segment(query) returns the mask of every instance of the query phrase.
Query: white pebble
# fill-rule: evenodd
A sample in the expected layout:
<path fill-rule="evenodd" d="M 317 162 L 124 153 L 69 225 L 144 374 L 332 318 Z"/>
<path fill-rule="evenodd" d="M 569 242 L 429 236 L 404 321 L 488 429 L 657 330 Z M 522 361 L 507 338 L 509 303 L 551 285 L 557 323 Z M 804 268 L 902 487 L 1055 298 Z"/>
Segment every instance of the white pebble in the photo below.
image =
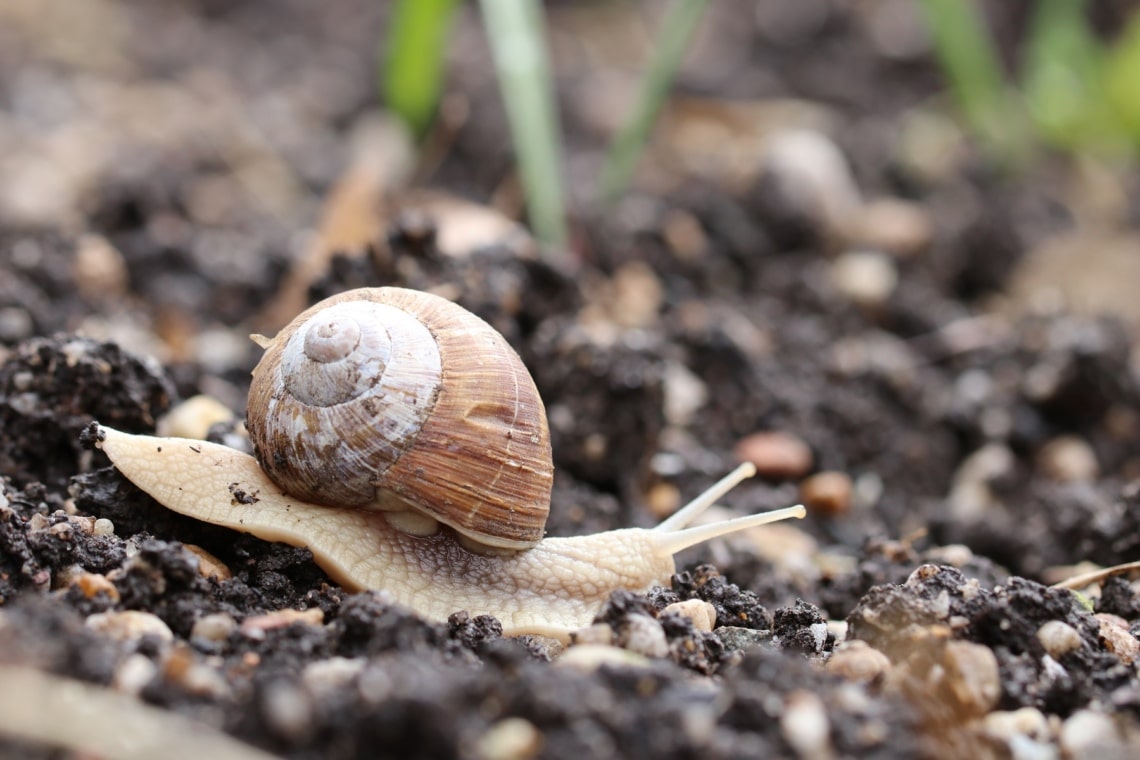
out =
<path fill-rule="evenodd" d="M 1071 758 L 1091 758 L 1104 755 L 1099 753 L 1110 752 L 1118 742 L 1116 726 L 1109 716 L 1086 709 L 1074 713 L 1063 722 L 1058 739 L 1062 749 Z"/>
<path fill-rule="evenodd" d="M 849 222 L 854 214 L 862 205 L 862 199 L 845 157 L 836 144 L 820 133 L 803 129 L 796 129 L 776 133 L 769 138 L 762 164 L 762 173 L 777 185 L 781 194 L 794 203 L 810 217 L 818 221 L 829 234 L 838 234 Z"/>
<path fill-rule="evenodd" d="M 874 308 L 883 305 L 898 285 L 898 274 L 894 263 L 887 255 L 874 251 L 849 251 L 839 256 L 831 265 L 832 281 L 838 291 L 860 306 Z"/>
<path fill-rule="evenodd" d="M 619 641 L 622 646 L 629 651 L 649 657 L 665 657 L 669 651 L 667 639 L 664 630 L 658 621 L 646 615 L 640 614 L 630 614 L 623 620 L 619 630 Z"/>
<path fill-rule="evenodd" d="M 234 413 L 217 399 L 206 395 L 196 395 L 182 402 L 169 411 L 158 423 L 159 435 L 187 438 L 202 440 L 206 438 L 210 428 L 217 423 L 228 422 L 234 418 Z"/>
<path fill-rule="evenodd" d="M 126 694 L 137 695 L 151 682 L 157 671 L 157 667 L 153 661 L 142 654 L 134 653 L 125 658 L 116 669 L 112 677 L 112 687 L 118 691 Z"/>
<path fill-rule="evenodd" d="M 262 713 L 271 730 L 278 735 L 296 742 L 303 741 L 312 728 L 312 706 L 310 697 L 304 690 L 291 683 L 279 682 L 266 689 L 262 695 Z"/>
<path fill-rule="evenodd" d="M 789 693 L 780 722 L 781 729 L 785 739 L 802 758 L 819 758 L 828 757 L 833 754 L 830 742 L 830 726 L 825 706 L 819 696 L 806 690 L 799 690 Z"/>
<path fill-rule="evenodd" d="M 191 631 L 191 638 L 201 638 L 216 642 L 225 640 L 237 627 L 237 623 L 232 616 L 224 613 L 210 613 L 196 620 Z"/>
<path fill-rule="evenodd" d="M 663 374 L 663 411 L 667 422 L 673 426 L 683 428 L 688 426 L 694 419 L 697 413 L 706 402 L 708 395 L 707 386 L 699 377 L 682 364 L 674 361 L 666 363 Z"/>
<path fill-rule="evenodd" d="M 1036 637 L 1046 651 L 1055 659 L 1060 659 L 1069 653 L 1080 648 L 1082 641 L 1080 633 L 1073 627 L 1059 620 L 1051 620 L 1042 625 L 1036 632 Z"/>
<path fill-rule="evenodd" d="M 1099 474 L 1099 464 L 1095 453 L 1090 444 L 1077 436 L 1063 435 L 1054 438 L 1047 442 L 1038 453 L 1036 460 L 1038 468 L 1050 479 L 1061 482 L 1088 482 L 1096 479 Z"/>
<path fill-rule="evenodd" d="M 619 666 L 641 668 L 648 666 L 650 661 L 645 657 L 637 653 L 616 647 L 591 644 L 584 644 L 570 647 L 560 656 L 555 661 L 555 665 L 561 667 L 568 667 L 587 672 L 592 672 L 603 666 Z"/>
<path fill-rule="evenodd" d="M 172 641 L 174 637 L 170 628 L 158 617 L 150 613 L 133 610 L 95 613 L 86 619 L 85 623 L 87 627 L 109 638 L 119 641 L 132 641 L 147 635 L 154 636 L 165 642 Z"/>
<path fill-rule="evenodd" d="M 1036 741 L 1047 741 L 1050 737 L 1048 718 L 1039 710 L 1031 707 L 1024 707 L 1013 711 L 995 711 L 990 713 L 983 718 L 983 725 L 987 733 L 997 738 L 1008 741 L 1018 735 L 1027 737 Z"/>
<path fill-rule="evenodd" d="M 717 615 L 715 606 L 708 602 L 698 599 L 690 599 L 668 605 L 662 610 L 662 614 L 674 612 L 690 619 L 693 623 L 695 629 L 704 632 L 711 632 L 715 626 Z"/>
<path fill-rule="evenodd" d="M 481 760 L 526 760 L 536 755 L 542 746 L 542 734 L 533 724 L 523 718 L 511 717 L 499 721 L 488 729 L 477 741 L 475 747 L 475 756 Z"/>
<path fill-rule="evenodd" d="M 581 628 L 571 633 L 571 642 L 575 645 L 589 645 L 612 646 L 614 638 L 614 633 L 611 627 L 605 623 L 597 623 Z"/>
<path fill-rule="evenodd" d="M 305 667 L 302 673 L 302 684 L 318 698 L 330 695 L 335 690 L 346 685 L 362 673 L 367 663 L 363 658 L 345 658 L 340 656 L 314 662 Z"/>

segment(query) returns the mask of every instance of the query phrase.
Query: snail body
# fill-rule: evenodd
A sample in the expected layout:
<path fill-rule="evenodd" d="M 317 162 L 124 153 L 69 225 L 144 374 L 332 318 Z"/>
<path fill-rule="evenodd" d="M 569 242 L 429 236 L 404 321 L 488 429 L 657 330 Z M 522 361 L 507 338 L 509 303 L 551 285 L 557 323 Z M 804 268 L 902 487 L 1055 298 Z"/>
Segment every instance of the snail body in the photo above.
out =
<path fill-rule="evenodd" d="M 755 470 L 745 464 L 654 529 L 621 529 L 587 536 L 542 539 L 553 473 L 545 413 L 530 376 L 503 338 L 483 321 L 442 298 L 396 288 L 351 290 L 308 309 L 271 341 L 258 340 L 267 350 L 251 385 L 248 423 L 257 458 L 223 446 L 187 439 L 131 435 L 100 426 L 95 437 L 120 472 L 166 507 L 200 520 L 309 549 L 320 566 L 346 588 L 380 590 L 431 620 L 445 620 L 455 610 L 497 616 L 507 634 L 536 633 L 561 638 L 589 623 L 615 589 L 645 590 L 674 573 L 674 553 L 717 536 L 790 517 L 803 517 L 803 506 L 687 528 L 706 507 Z M 378 351 L 381 358 L 358 360 L 355 350 Z M 369 428 L 385 438 L 376 443 L 364 435 Z M 371 334 L 373 316 L 386 326 Z M 392 398 L 369 395 L 379 387 Z M 401 369 L 405 358 L 421 362 Z"/>

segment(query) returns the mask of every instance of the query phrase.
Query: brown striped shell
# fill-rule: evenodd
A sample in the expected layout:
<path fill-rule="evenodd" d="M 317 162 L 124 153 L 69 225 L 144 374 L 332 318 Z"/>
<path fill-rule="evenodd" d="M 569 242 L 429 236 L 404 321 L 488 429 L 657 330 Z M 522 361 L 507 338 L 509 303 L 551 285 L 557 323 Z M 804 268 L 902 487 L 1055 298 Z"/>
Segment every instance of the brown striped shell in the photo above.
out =
<path fill-rule="evenodd" d="M 424 292 L 388 287 L 352 290 L 324 300 L 299 315 L 266 346 L 266 352 L 255 369 L 249 395 L 247 425 L 257 458 L 268 476 L 290 496 L 319 504 L 381 509 L 411 508 L 451 527 L 481 545 L 524 550 L 542 539 L 549 506 L 553 469 L 545 411 L 535 385 L 517 354 L 490 325 L 451 301 Z"/>

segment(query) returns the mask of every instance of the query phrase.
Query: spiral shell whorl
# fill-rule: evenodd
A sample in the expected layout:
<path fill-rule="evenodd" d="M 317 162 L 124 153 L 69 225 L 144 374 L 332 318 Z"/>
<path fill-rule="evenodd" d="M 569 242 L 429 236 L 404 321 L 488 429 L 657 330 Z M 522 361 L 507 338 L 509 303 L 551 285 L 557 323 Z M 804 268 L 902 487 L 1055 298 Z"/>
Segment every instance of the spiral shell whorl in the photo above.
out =
<path fill-rule="evenodd" d="M 385 316 L 377 305 L 366 302 L 350 302 L 329 307 L 305 322 L 292 334 L 282 353 L 281 376 L 286 392 L 308 406 L 329 407 L 348 402 L 371 390 L 380 382 L 391 359 L 392 345 L 388 329 L 381 320 Z"/>
<path fill-rule="evenodd" d="M 501 335 L 482 320 L 444 298 L 396 287 L 354 290 L 325 300 L 300 315 L 273 340 L 253 374 L 247 424 L 258 460 L 268 475 L 286 492 L 307 501 L 335 506 L 374 506 L 397 499 L 485 545 L 514 549 L 528 548 L 543 537 L 553 475 L 545 411 L 528 371 Z"/>
<path fill-rule="evenodd" d="M 442 374 L 441 360 L 435 340 L 425 326 L 402 310 L 359 299 L 304 312 L 275 339 L 255 371 L 247 424 L 259 459 L 269 475 L 292 495 L 317 503 L 344 506 L 363 505 L 376 500 L 376 484 L 413 443 L 435 403 Z"/>

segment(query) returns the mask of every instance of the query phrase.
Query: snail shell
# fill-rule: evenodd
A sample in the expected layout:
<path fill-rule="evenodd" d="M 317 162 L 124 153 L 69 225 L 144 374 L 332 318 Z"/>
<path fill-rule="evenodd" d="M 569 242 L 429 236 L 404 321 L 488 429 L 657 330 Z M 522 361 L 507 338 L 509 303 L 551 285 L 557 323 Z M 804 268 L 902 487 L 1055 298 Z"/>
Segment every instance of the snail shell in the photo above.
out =
<path fill-rule="evenodd" d="M 257 458 L 267 475 L 287 494 L 316 504 L 367 508 L 430 517 L 402 522 L 431 532 L 438 520 L 481 546 L 513 550 L 527 549 L 541 540 L 549 508 L 553 469 L 545 410 L 529 372 L 505 339 L 486 322 L 446 299 L 423 292 L 387 287 L 352 290 L 324 300 L 302 313 L 265 346 L 266 351 L 254 372 L 249 397 L 247 425 Z"/>

